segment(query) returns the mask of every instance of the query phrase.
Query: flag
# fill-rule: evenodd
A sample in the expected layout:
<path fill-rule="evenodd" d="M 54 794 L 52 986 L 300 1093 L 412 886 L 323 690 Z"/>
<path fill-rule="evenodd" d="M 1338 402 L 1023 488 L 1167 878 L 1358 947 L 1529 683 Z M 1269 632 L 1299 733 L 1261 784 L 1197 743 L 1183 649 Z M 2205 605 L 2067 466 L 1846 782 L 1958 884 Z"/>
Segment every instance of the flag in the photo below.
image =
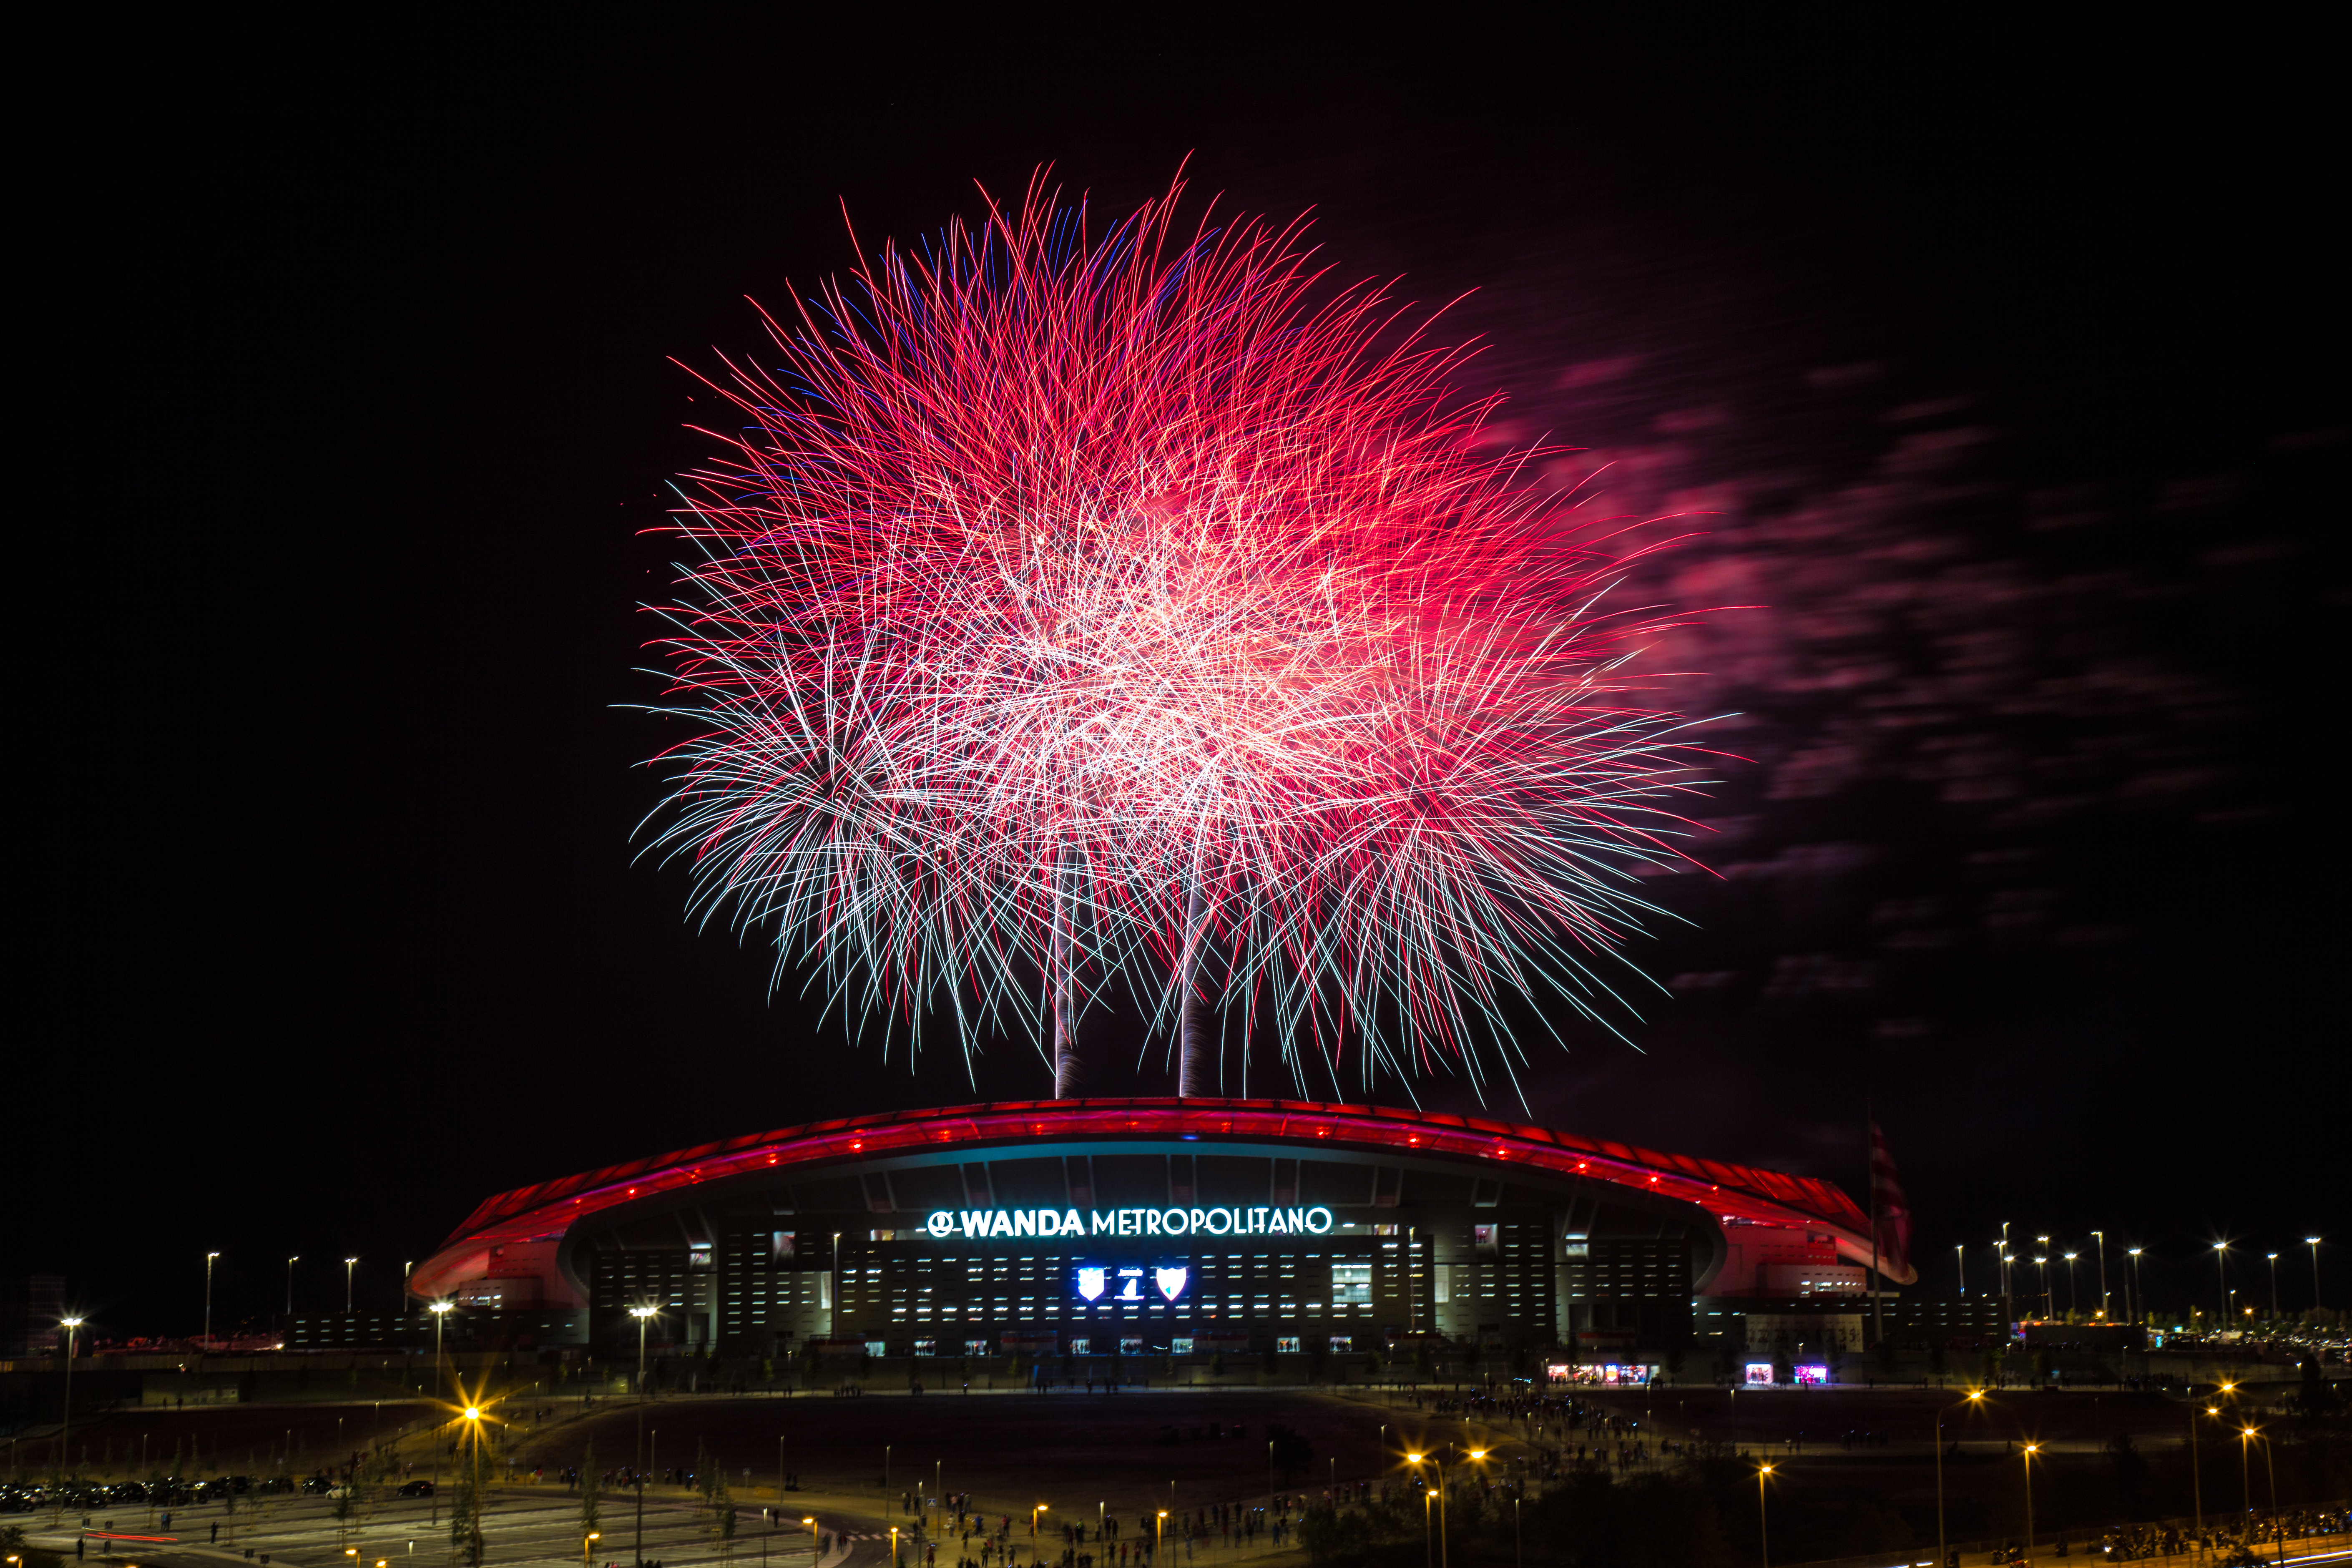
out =
<path fill-rule="evenodd" d="M 1874 1119 L 1870 1121 L 1871 1152 L 1871 1196 L 1876 1228 L 1874 1242 L 1881 1272 L 1900 1277 L 1907 1275 L 1912 1215 L 1881 1130 Z"/>

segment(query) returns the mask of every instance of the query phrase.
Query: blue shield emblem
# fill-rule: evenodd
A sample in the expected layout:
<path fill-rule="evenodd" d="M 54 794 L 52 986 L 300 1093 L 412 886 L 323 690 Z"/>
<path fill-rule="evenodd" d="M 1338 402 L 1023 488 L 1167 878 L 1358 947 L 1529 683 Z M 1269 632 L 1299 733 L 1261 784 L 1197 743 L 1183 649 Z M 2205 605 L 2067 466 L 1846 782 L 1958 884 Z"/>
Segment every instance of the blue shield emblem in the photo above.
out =
<path fill-rule="evenodd" d="M 1103 1267 L 1081 1268 L 1076 1270 L 1076 1291 L 1085 1300 L 1093 1301 L 1101 1297 L 1105 1291 L 1107 1270 Z"/>
<path fill-rule="evenodd" d="M 1184 1290 L 1190 1270 L 1184 1267 L 1160 1267 L 1155 1269 L 1155 1284 L 1164 1298 L 1172 1302 Z"/>

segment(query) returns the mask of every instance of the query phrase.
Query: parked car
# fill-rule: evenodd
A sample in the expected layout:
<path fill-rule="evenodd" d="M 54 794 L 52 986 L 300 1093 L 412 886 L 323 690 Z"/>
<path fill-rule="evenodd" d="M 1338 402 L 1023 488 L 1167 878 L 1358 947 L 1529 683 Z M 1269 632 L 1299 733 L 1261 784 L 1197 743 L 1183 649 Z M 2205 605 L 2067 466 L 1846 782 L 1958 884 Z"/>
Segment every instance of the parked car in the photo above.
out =
<path fill-rule="evenodd" d="M 397 1495 L 403 1498 L 421 1498 L 435 1496 L 436 1485 L 431 1479 L 417 1479 L 409 1481 L 398 1489 Z"/>

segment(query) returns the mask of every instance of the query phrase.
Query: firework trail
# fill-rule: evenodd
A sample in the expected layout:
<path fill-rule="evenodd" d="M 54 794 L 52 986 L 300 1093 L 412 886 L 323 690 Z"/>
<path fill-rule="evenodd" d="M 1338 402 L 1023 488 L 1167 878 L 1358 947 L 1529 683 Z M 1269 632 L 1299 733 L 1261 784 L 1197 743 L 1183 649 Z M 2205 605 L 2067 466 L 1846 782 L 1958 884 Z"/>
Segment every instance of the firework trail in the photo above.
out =
<path fill-rule="evenodd" d="M 1296 225 L 1172 227 L 1181 184 L 1098 236 L 1036 180 L 1023 202 L 912 253 L 895 247 L 770 328 L 778 367 L 732 363 L 709 381 L 742 418 L 710 467 L 688 475 L 675 527 L 701 549 L 663 642 L 676 713 L 698 731 L 658 759 L 673 771 L 656 842 L 690 858 L 700 916 L 773 930 L 782 968 L 813 955 L 844 1010 L 907 1023 L 950 1016 L 967 1055 L 996 1030 L 1050 1038 L 1056 1097 L 1076 1090 L 1080 1017 L 1111 997 L 1140 997 L 1155 1035 L 1177 1039 L 1181 1093 L 1209 1093 L 1216 1032 L 1278 1037 L 1290 1072 L 1381 1074 L 1513 1067 L 1510 1000 L 1559 999 L 1596 1021 L 1617 1005 L 1594 967 L 1640 928 L 1632 865 L 1679 858 L 1670 796 L 1694 784 L 1683 720 L 1634 701 L 1627 662 L 1666 620 L 1598 607 L 1630 556 L 1577 533 L 1479 439 L 1490 404 L 1448 398 L 1459 352 L 1429 345 L 1376 288 L 1327 291 Z"/>

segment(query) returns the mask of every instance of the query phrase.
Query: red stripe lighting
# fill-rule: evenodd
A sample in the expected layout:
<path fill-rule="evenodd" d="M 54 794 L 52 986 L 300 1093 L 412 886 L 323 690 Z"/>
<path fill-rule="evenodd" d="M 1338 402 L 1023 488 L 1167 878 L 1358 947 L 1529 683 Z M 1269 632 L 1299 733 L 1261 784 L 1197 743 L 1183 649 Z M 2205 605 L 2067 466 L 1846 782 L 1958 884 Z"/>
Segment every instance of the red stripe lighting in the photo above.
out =
<path fill-rule="evenodd" d="M 510 1191 L 486 1200 L 411 1276 L 409 1292 L 423 1300 L 447 1295 L 486 1264 L 488 1247 L 559 1237 L 587 1215 L 686 1187 L 777 1166 L 857 1161 L 944 1145 L 1015 1144 L 1043 1139 L 1269 1139 L 1371 1149 L 1401 1149 L 1513 1164 L 1682 1198 L 1719 1217 L 1773 1225 L 1825 1225 L 1840 1232 L 1841 1249 L 1868 1257 L 1867 1217 L 1850 1197 L 1828 1181 L 1680 1156 L 1543 1129 L 1432 1112 L 1303 1101 L 1167 1098 L 991 1103 L 828 1121 L 716 1142 Z"/>

